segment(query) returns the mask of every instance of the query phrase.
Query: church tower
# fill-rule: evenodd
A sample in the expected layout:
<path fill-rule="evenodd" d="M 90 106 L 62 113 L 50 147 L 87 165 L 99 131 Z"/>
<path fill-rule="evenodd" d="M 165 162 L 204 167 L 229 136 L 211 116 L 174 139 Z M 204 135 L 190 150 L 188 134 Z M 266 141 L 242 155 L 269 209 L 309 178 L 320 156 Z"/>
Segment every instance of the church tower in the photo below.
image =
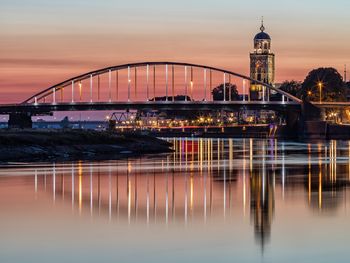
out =
<path fill-rule="evenodd" d="M 274 85 L 275 77 L 275 55 L 271 51 L 271 38 L 265 31 L 264 22 L 262 19 L 262 23 L 260 28 L 260 32 L 255 36 L 254 41 L 254 51 L 250 55 L 250 78 L 263 82 L 267 84 Z M 261 85 L 252 82 L 250 88 L 250 96 L 251 100 L 261 100 L 268 101 L 270 96 L 270 91 L 265 87 Z"/>

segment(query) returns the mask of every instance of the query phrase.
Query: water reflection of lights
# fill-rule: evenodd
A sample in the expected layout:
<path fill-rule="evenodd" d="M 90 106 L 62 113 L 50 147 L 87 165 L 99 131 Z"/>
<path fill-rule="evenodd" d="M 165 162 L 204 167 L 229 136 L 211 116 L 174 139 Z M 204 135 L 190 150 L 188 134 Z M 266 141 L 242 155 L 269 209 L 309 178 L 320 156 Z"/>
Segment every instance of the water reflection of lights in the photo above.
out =
<path fill-rule="evenodd" d="M 38 199 L 42 197 L 42 193 L 49 192 L 55 202 L 63 201 L 71 202 L 72 209 L 83 216 L 104 216 L 111 221 L 152 224 L 190 224 L 194 222 L 209 223 L 213 220 L 224 220 L 228 223 L 230 217 L 237 213 L 235 209 L 242 211 L 242 216 L 246 216 L 246 206 L 250 204 L 250 214 L 257 239 L 263 244 L 269 238 L 275 212 L 275 199 L 277 194 L 281 193 L 282 201 L 289 191 L 293 191 L 299 187 L 307 192 L 307 205 L 314 211 L 325 212 L 336 208 L 344 188 L 349 183 L 350 173 L 350 143 L 331 142 L 327 144 L 319 144 L 295 145 L 284 142 L 247 139 L 243 140 L 203 139 L 185 139 L 183 140 L 173 140 L 175 152 L 164 156 L 95 163 L 73 163 L 68 169 L 66 164 L 57 164 L 47 167 L 36 167 L 30 171 L 33 176 L 33 188 Z M 302 147 L 302 155 L 291 155 L 289 151 L 296 152 L 295 147 Z"/>
<path fill-rule="evenodd" d="M 348 167 L 349 167 L 348 171 L 349 177 L 348 179 L 350 180 L 350 142 L 349 140 L 348 154 L 348 159 L 349 163 Z"/>
<path fill-rule="evenodd" d="M 78 197 L 79 209 L 79 213 L 81 213 L 82 209 L 82 204 L 83 198 L 82 196 L 83 192 L 82 187 L 83 187 L 82 183 L 83 185 L 83 180 L 82 176 L 83 176 L 82 164 L 80 161 L 78 164 Z"/>
<path fill-rule="evenodd" d="M 334 210 L 336 210 L 339 204 L 339 200 L 345 187 L 349 184 L 349 178 L 350 168 L 349 157 L 343 153 L 347 151 L 345 144 L 335 141 L 330 141 L 329 144 L 323 145 L 319 143 L 317 146 L 317 160 L 314 160 L 316 156 L 312 155 L 314 150 L 310 145 L 309 148 L 308 171 L 307 187 L 308 191 L 308 202 L 311 208 L 316 208 L 320 212 L 328 212 Z M 340 153 L 343 157 L 339 158 Z"/>

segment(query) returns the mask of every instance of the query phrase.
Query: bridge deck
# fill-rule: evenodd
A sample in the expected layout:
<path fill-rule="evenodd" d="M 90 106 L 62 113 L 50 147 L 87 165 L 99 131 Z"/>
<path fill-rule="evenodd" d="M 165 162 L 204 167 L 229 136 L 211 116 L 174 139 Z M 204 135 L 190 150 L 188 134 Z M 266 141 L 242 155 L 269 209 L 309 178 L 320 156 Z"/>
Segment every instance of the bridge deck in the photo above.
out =
<path fill-rule="evenodd" d="M 325 102 L 321 103 L 317 102 L 312 102 L 313 105 L 320 108 L 349 108 L 350 106 L 350 102 Z"/>
<path fill-rule="evenodd" d="M 22 104 L 0 105 L 0 114 L 20 113 L 43 114 L 51 112 L 66 111 L 102 111 L 125 110 L 177 110 L 181 111 L 200 110 L 204 111 L 217 110 L 237 110 L 244 107 L 248 110 L 269 110 L 284 111 L 287 109 L 292 109 L 299 110 L 301 106 L 295 102 L 281 102 L 243 101 L 223 102 L 225 101 L 207 102 L 203 101 L 197 102 L 190 101 L 186 102 L 182 101 L 179 102 L 151 101 L 145 102 L 112 102 L 108 103 L 104 102 L 98 103 L 94 102 L 92 103 L 61 103 L 53 104 L 49 103 L 31 104 Z"/>

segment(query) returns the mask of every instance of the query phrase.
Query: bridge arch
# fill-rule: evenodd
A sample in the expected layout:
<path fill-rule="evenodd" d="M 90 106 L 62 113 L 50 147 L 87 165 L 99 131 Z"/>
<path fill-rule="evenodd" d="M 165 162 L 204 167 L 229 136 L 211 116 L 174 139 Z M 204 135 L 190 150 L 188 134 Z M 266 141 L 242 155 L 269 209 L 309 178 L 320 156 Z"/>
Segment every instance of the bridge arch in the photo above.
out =
<path fill-rule="evenodd" d="M 283 98 L 286 98 L 298 104 L 303 103 L 300 99 L 271 85 L 265 83 L 261 81 L 256 80 L 244 75 L 231 71 L 214 67 L 196 64 L 178 62 L 163 61 L 159 62 L 145 62 L 125 64 L 108 67 L 85 73 L 66 80 L 35 94 L 29 98 L 22 102 L 22 104 L 36 104 L 44 99 L 48 97 L 52 97 L 52 102 L 57 103 L 56 93 L 63 90 L 71 85 L 72 95 L 71 102 L 75 104 L 74 97 L 74 89 L 76 84 L 90 79 L 90 103 L 93 103 L 93 78 L 98 77 L 104 74 L 109 74 L 109 94 L 111 91 L 111 73 L 127 69 L 129 74 L 128 79 L 129 83 L 127 93 L 128 91 L 128 99 L 130 102 L 130 71 L 135 69 L 135 75 L 138 68 L 147 68 L 147 81 L 149 81 L 150 75 L 150 68 L 154 67 L 154 79 L 155 77 L 155 67 L 160 66 L 165 66 L 166 76 L 166 87 L 165 96 L 167 99 L 169 95 L 168 84 L 168 72 L 169 68 L 178 67 L 184 67 L 185 76 L 187 83 L 184 85 L 188 85 L 189 75 L 188 69 L 190 69 L 191 73 L 193 68 L 203 69 L 204 73 L 205 90 L 208 86 L 207 79 L 208 73 L 217 72 L 222 73 L 224 77 L 222 82 L 226 83 L 226 76 L 233 76 L 241 79 L 247 81 L 262 85 L 268 89 L 282 95 Z M 111 95 L 108 102 L 112 103 Z M 214 88 L 209 86 L 209 92 Z M 149 84 L 147 82 L 147 90 Z M 135 76 L 135 83 L 137 78 Z M 174 74 L 172 71 L 172 77 Z"/>

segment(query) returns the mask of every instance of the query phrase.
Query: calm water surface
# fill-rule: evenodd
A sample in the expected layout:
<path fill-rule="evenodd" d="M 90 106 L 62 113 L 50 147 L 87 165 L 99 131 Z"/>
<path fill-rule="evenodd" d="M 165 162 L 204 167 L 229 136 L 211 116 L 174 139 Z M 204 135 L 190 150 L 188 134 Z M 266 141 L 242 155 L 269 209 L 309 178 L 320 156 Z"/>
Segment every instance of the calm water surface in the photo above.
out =
<path fill-rule="evenodd" d="M 272 140 L 173 139 L 175 153 L 117 161 L 13 165 L 0 167 L 0 262 L 215 262 L 350 262 L 350 195 L 349 191 L 350 173 L 350 143 L 333 141 L 315 144 L 305 144 Z"/>

